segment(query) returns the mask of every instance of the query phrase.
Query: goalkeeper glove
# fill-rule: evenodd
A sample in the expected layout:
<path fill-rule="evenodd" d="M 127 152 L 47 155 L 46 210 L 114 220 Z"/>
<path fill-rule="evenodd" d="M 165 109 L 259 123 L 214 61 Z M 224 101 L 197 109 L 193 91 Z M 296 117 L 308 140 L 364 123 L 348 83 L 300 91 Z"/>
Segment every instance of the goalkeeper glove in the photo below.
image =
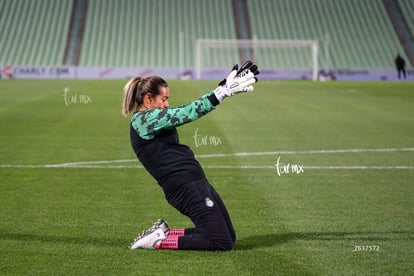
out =
<path fill-rule="evenodd" d="M 226 79 L 220 82 L 218 87 L 214 91 L 216 98 L 221 102 L 224 98 L 236 95 L 237 93 L 244 92 L 252 92 L 255 88 L 251 85 L 259 80 L 255 77 L 259 72 L 257 66 L 250 61 L 247 61 L 242 65 L 240 69 L 238 69 L 238 64 L 234 65 L 231 72 Z"/>
<path fill-rule="evenodd" d="M 253 72 L 255 76 L 261 73 L 258 71 L 258 67 L 249 60 L 242 65 L 240 69 L 238 69 L 238 64 L 237 64 L 233 66 L 232 71 L 235 70 L 237 70 L 237 76 L 243 75 L 243 72 L 247 69 L 249 69 Z M 223 79 L 219 84 L 219 86 L 224 86 L 226 83 L 226 79 Z"/>

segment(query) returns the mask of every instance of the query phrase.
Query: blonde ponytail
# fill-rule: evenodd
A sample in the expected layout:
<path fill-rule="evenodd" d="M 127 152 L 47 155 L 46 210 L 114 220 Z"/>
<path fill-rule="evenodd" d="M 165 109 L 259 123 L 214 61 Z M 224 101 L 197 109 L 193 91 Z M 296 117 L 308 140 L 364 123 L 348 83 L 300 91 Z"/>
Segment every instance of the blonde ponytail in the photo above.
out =
<path fill-rule="evenodd" d="M 122 108 L 121 114 L 126 117 L 134 110 L 135 106 L 135 101 L 137 90 L 138 85 L 141 80 L 141 77 L 135 77 L 127 82 L 127 83 L 124 87 L 124 94 Z"/>
<path fill-rule="evenodd" d="M 122 115 L 126 117 L 139 106 L 143 104 L 144 95 L 147 93 L 150 93 L 152 98 L 155 98 L 160 92 L 160 87 L 168 87 L 167 81 L 158 76 L 151 76 L 144 78 L 136 77 L 128 81 L 124 88 L 124 94 L 122 108 L 122 112 L 121 110 Z"/>

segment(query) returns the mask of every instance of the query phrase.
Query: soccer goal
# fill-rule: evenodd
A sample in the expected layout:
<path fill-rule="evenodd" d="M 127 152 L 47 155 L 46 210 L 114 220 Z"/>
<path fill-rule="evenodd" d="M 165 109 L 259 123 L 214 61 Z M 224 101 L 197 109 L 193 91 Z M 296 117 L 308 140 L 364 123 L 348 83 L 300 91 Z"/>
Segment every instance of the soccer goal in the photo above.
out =
<path fill-rule="evenodd" d="M 292 79 L 297 78 L 308 78 L 314 80 L 318 80 L 318 42 L 315 40 L 264 40 L 254 39 L 250 40 L 238 39 L 197 39 L 195 53 L 195 71 L 197 79 L 207 78 L 216 78 L 218 74 L 223 74 L 223 71 L 228 71 L 230 66 L 237 62 L 241 63 L 248 59 L 254 61 L 259 67 L 262 77 L 271 79 L 284 78 Z"/>

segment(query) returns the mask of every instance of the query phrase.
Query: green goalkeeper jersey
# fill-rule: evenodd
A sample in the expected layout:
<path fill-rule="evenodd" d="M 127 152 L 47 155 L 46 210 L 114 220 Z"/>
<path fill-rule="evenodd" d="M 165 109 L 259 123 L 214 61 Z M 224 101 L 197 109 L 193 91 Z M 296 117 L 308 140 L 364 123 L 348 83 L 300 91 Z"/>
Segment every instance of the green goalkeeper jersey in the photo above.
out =
<path fill-rule="evenodd" d="M 132 146 L 138 158 L 148 171 L 158 182 L 163 187 L 196 180 L 205 177 L 204 173 L 200 165 L 195 158 L 194 154 L 188 146 L 180 144 L 178 134 L 176 127 L 198 119 L 213 110 L 220 103 L 212 91 L 205 94 L 198 99 L 188 104 L 173 108 L 159 109 L 149 109 L 141 112 L 137 112 L 131 117 L 130 137 Z"/>

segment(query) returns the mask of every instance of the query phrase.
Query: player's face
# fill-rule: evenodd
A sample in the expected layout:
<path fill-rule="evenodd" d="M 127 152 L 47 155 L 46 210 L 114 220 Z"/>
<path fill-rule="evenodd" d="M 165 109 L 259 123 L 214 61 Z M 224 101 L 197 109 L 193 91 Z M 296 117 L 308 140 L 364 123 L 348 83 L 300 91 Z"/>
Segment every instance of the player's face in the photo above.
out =
<path fill-rule="evenodd" d="M 151 108 L 157 108 L 164 109 L 169 107 L 169 103 L 170 91 L 169 87 L 160 87 L 160 92 L 156 97 L 152 99 Z"/>

